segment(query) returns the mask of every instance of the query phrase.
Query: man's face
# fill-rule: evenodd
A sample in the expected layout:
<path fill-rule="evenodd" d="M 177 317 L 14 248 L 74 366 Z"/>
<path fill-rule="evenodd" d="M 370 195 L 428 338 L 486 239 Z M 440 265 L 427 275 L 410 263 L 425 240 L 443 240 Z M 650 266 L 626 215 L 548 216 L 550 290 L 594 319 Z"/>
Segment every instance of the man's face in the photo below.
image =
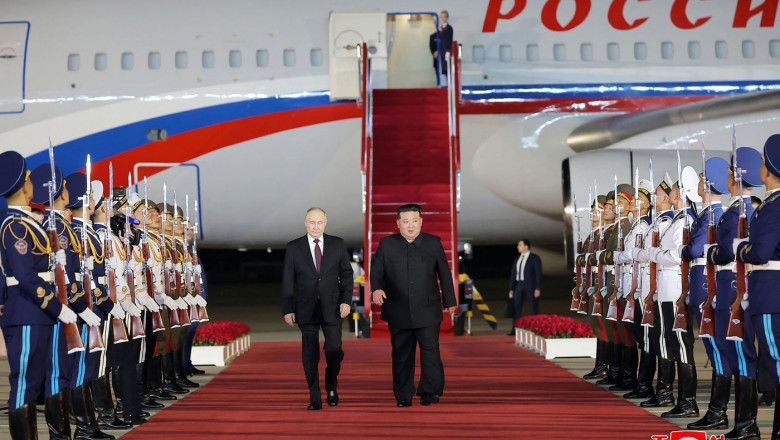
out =
<path fill-rule="evenodd" d="M 629 208 L 632 203 L 629 202 L 626 198 L 622 197 L 617 197 L 617 200 L 620 207 L 621 216 L 626 216 L 629 211 Z"/>
<path fill-rule="evenodd" d="M 446 24 L 447 24 L 449 16 L 448 17 L 448 13 L 444 12 L 443 11 L 440 15 L 440 21 L 442 26 Z"/>
<path fill-rule="evenodd" d="M 614 202 L 615 201 L 611 200 L 606 203 L 603 214 L 602 215 L 603 220 L 607 221 L 611 221 L 615 219 L 615 215 Z"/>
<path fill-rule="evenodd" d="M 182 217 L 178 215 L 177 214 L 176 221 L 176 228 L 174 232 L 175 236 L 181 238 L 184 232 L 184 222 Z"/>
<path fill-rule="evenodd" d="M 397 225 L 401 234 L 406 240 L 410 242 L 417 238 L 421 232 L 422 218 L 419 212 L 414 211 L 402 212 L 399 218 L 397 220 Z"/>
<path fill-rule="evenodd" d="M 522 254 L 528 250 L 528 245 L 527 247 L 526 243 L 521 240 L 520 239 L 517 246 L 518 252 Z"/>
<path fill-rule="evenodd" d="M 324 234 L 327 222 L 326 215 L 322 211 L 318 210 L 313 210 L 307 214 L 305 220 L 305 224 L 307 232 L 312 238 L 318 239 Z"/>

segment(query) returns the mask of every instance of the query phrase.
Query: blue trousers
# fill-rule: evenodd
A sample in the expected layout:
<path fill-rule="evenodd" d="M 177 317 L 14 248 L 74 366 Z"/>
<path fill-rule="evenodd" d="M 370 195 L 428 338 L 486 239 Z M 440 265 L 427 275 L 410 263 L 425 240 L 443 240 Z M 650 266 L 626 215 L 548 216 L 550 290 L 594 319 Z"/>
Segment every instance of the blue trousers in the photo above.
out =
<path fill-rule="evenodd" d="M 50 361 L 52 348 L 51 344 L 54 326 L 48 325 L 25 325 L 4 327 L 3 332 L 8 354 L 8 360 L 10 367 L 9 381 L 10 389 L 8 404 L 10 412 L 14 410 L 36 400 L 39 394 L 45 391 L 47 397 L 52 395 L 52 381 L 46 379 L 52 377 L 55 364 Z"/>
<path fill-rule="evenodd" d="M 762 355 L 767 357 L 763 360 L 772 367 L 767 369 L 773 383 L 777 386 L 780 376 L 780 354 L 778 350 L 780 330 L 780 314 L 758 314 L 745 317 L 745 341 L 744 346 L 753 345 L 748 343 L 748 337 L 754 337 L 757 341 Z M 757 363 L 755 349 L 751 352 L 746 351 L 745 359 L 749 377 L 756 378 Z M 748 327 L 751 327 L 751 335 L 748 334 Z"/>

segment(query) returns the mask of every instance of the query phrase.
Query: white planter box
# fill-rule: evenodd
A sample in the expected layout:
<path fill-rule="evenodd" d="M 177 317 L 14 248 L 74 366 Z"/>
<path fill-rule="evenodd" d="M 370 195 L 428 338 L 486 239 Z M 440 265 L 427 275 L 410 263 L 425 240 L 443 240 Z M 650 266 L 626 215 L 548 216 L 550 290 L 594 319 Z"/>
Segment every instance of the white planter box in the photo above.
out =
<path fill-rule="evenodd" d="M 191 359 L 193 365 L 207 365 L 224 366 L 228 364 L 234 359 L 248 350 L 250 345 L 250 337 L 247 333 L 225 345 L 209 346 L 192 346 Z"/>
<path fill-rule="evenodd" d="M 543 356 L 547 359 L 566 357 L 588 357 L 595 358 L 596 354 L 596 338 L 559 338 L 547 339 L 527 330 L 521 329 L 515 329 L 515 344 Z"/>

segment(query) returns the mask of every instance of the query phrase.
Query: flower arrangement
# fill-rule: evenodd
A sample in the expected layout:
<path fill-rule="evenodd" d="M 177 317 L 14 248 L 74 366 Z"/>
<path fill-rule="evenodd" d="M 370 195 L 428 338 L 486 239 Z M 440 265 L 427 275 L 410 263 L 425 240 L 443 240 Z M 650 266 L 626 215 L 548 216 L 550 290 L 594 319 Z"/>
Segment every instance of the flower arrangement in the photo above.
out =
<path fill-rule="evenodd" d="M 589 325 L 575 320 L 571 318 L 557 315 L 529 315 L 518 319 L 515 323 L 515 327 L 528 330 L 545 338 L 580 338 L 595 337 L 594 333 Z"/>
<path fill-rule="evenodd" d="M 224 345 L 244 334 L 249 333 L 250 329 L 248 326 L 242 323 L 229 321 L 215 321 L 207 324 L 198 326 L 194 340 L 193 345 L 198 346 L 203 346 Z"/>

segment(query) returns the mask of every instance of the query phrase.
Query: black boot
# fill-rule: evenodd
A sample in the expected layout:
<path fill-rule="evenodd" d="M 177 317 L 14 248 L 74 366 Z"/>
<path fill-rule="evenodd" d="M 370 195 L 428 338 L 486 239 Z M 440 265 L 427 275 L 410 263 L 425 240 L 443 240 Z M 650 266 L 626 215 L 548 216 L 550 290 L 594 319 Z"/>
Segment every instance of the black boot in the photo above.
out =
<path fill-rule="evenodd" d="M 140 406 L 144 409 L 160 409 L 165 406 L 153 399 L 150 395 L 150 388 L 148 384 L 148 377 L 146 365 L 144 363 L 136 364 L 137 392 L 140 396 Z"/>
<path fill-rule="evenodd" d="M 174 367 L 173 352 L 167 352 L 160 356 L 162 366 L 163 382 L 163 389 L 169 393 L 174 394 L 185 394 L 189 392 L 188 388 L 184 388 L 177 383 L 176 373 Z"/>
<path fill-rule="evenodd" d="M 102 432 L 98 427 L 93 401 L 89 387 L 85 384 L 71 390 L 72 411 L 76 421 L 76 427 L 73 438 L 75 440 L 83 439 L 86 440 L 115 440 L 114 436 Z"/>
<path fill-rule="evenodd" d="M 109 375 L 104 375 L 92 380 L 92 389 L 94 397 L 94 403 L 98 416 L 98 423 L 100 428 L 107 429 L 129 429 L 132 425 L 121 420 L 117 416 L 117 412 L 112 397 L 111 393 Z"/>
<path fill-rule="evenodd" d="M 756 382 L 753 378 L 737 375 L 735 381 L 735 427 L 724 436 L 726 440 L 760 440 L 760 431 L 756 422 L 757 412 L 757 386 Z"/>
<path fill-rule="evenodd" d="M 597 349 L 594 369 L 582 377 L 585 379 L 600 379 L 606 377 L 609 367 L 607 359 L 608 359 L 609 353 L 607 349 L 607 342 L 597 338 Z"/>
<path fill-rule="evenodd" d="M 759 400 L 759 405 L 761 405 L 772 406 L 776 399 L 776 390 L 774 389 L 770 389 L 762 394 Z"/>
<path fill-rule="evenodd" d="M 655 394 L 652 383 L 656 370 L 656 356 L 650 354 L 642 350 L 640 353 L 639 364 L 637 378 L 637 384 L 633 391 L 626 393 L 623 397 L 627 399 L 640 398 L 646 399 L 651 397 Z"/>
<path fill-rule="evenodd" d="M 622 361 L 622 369 L 620 381 L 615 385 L 609 388 L 610 391 L 629 391 L 634 390 L 637 386 L 637 377 L 638 355 L 637 348 L 634 346 L 628 346 L 624 345 L 622 352 L 623 356 Z"/>
<path fill-rule="evenodd" d="M 607 376 L 597 381 L 596 384 L 601 385 L 615 385 L 619 379 L 619 376 L 622 370 L 621 368 L 622 356 L 622 345 L 612 342 L 608 342 L 607 347 L 609 359 L 608 363 Z"/>
<path fill-rule="evenodd" d="M 675 372 L 674 363 L 670 360 L 659 357 L 658 366 L 658 378 L 655 395 L 648 400 L 640 403 L 640 407 L 659 407 L 674 406 L 675 401 L 672 389 L 674 380 Z"/>
<path fill-rule="evenodd" d="M 36 410 L 35 403 L 32 402 L 9 412 L 9 427 L 11 438 L 14 440 L 20 440 L 37 439 L 37 429 Z"/>
<path fill-rule="evenodd" d="M 678 376 L 678 395 L 676 405 L 669 411 L 662 413 L 662 418 L 676 418 L 699 417 L 699 410 L 696 401 L 697 376 L 695 366 L 687 363 L 677 362 Z"/>
<path fill-rule="evenodd" d="M 176 383 L 182 387 L 189 388 L 195 388 L 199 387 L 199 384 L 189 380 L 185 371 L 184 366 L 182 352 L 181 350 L 176 350 L 172 352 L 173 354 L 173 364 L 175 372 L 176 378 Z"/>
<path fill-rule="evenodd" d="M 66 390 L 46 398 L 45 403 L 45 417 L 49 432 L 49 439 L 70 439 L 71 430 L 68 418 L 69 406 L 70 392 Z"/>
<path fill-rule="evenodd" d="M 163 384 L 162 361 L 162 355 L 158 355 L 152 357 L 149 361 L 147 373 L 148 375 L 148 382 L 149 396 L 151 399 L 164 401 L 173 400 L 177 400 L 176 396 L 167 391 Z"/>
<path fill-rule="evenodd" d="M 728 428 L 727 405 L 729 400 L 731 383 L 731 378 L 717 373 L 713 370 L 712 377 L 712 381 L 711 396 L 707 411 L 702 419 L 687 425 L 687 428 L 693 430 L 712 430 Z"/>

